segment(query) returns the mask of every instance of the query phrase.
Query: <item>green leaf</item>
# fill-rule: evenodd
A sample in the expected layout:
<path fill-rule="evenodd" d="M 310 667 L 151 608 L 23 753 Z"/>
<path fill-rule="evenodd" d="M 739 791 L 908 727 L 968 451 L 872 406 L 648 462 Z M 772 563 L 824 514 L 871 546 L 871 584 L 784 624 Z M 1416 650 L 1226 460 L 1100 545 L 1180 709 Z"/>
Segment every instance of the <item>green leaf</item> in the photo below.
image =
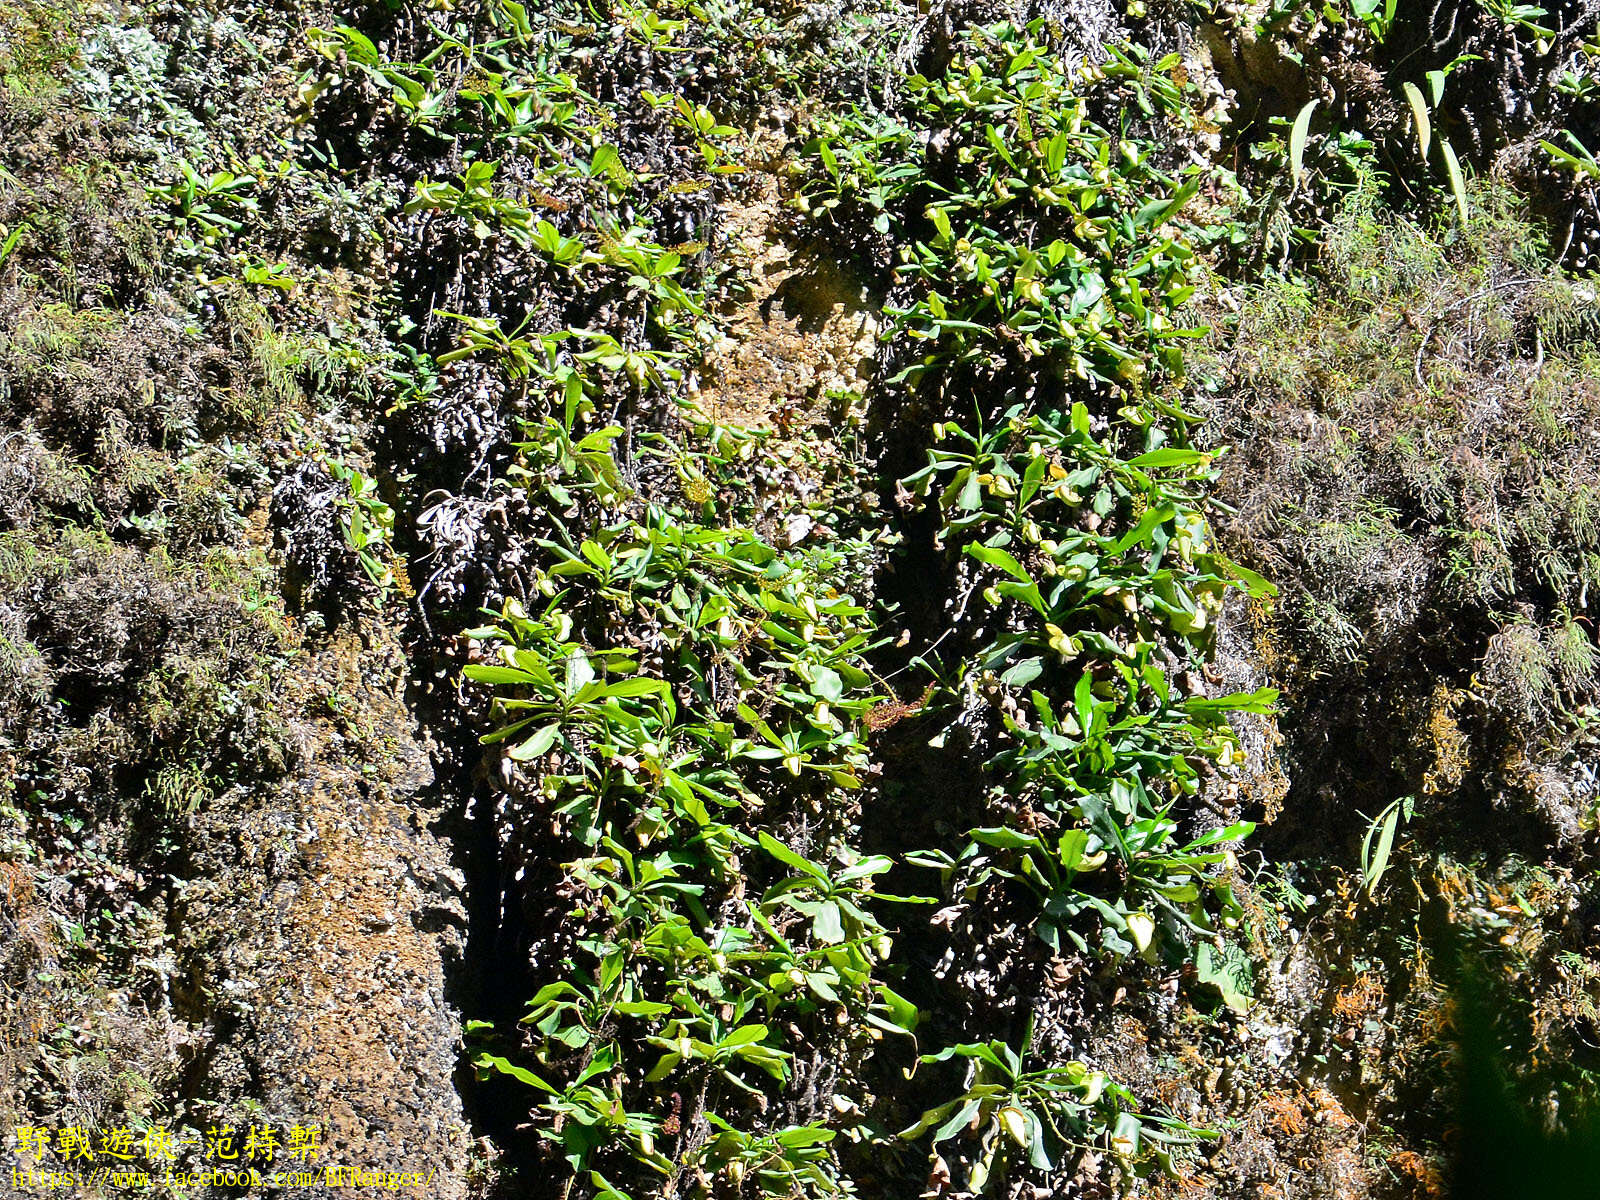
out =
<path fill-rule="evenodd" d="M 1028 1131 L 1029 1164 L 1040 1171 L 1050 1171 L 1053 1165 L 1046 1149 L 1042 1122 L 1032 1110 L 1024 1109 L 1024 1114 Z"/>
<path fill-rule="evenodd" d="M 672 1072 L 683 1058 L 679 1053 L 669 1052 L 662 1056 L 645 1077 L 646 1082 L 658 1082 Z"/>
<path fill-rule="evenodd" d="M 1148 508 L 1137 525 L 1114 543 L 1109 549 L 1109 554 L 1113 556 L 1121 555 L 1134 546 L 1147 543 L 1156 528 L 1174 516 L 1174 511 L 1171 505 L 1164 504 L 1158 506 L 1154 505 Z"/>
<path fill-rule="evenodd" d="M 1089 837 L 1088 832 L 1080 829 L 1074 829 L 1063 833 L 1057 844 L 1056 854 L 1062 870 L 1070 874 L 1075 873 L 1082 862 L 1087 848 Z"/>
<path fill-rule="evenodd" d="M 978 510 L 982 505 L 982 486 L 976 471 L 969 471 L 965 484 L 960 494 L 959 505 L 962 511 L 970 512 Z"/>
<path fill-rule="evenodd" d="M 494 1056 L 484 1053 L 474 1060 L 474 1067 L 485 1076 L 490 1069 L 512 1077 L 526 1084 L 551 1094 L 556 1094 L 556 1089 L 539 1077 L 526 1069 L 516 1066 L 503 1057 Z"/>
<path fill-rule="evenodd" d="M 844 696 L 844 683 L 839 673 L 825 666 L 814 666 L 811 670 L 812 678 L 810 688 L 813 695 L 832 704 L 838 703 Z"/>
<path fill-rule="evenodd" d="M 1432 103 L 1436 108 L 1441 100 L 1446 86 L 1447 72 L 1435 69 L 1427 71 L 1425 76 L 1430 88 Z"/>
<path fill-rule="evenodd" d="M 1373 895 L 1388 866 L 1398 825 L 1410 797 L 1392 801 L 1369 826 L 1362 843 L 1363 887 L 1369 896 Z"/>
<path fill-rule="evenodd" d="M 562 981 L 549 984 L 540 989 L 528 1002 L 528 1008 L 539 1008 L 556 999 L 580 994 L 575 986 L 568 982 Z"/>
<path fill-rule="evenodd" d="M 1022 688 L 1033 682 L 1043 673 L 1043 660 L 1039 657 L 1032 657 L 1019 661 L 1003 673 L 1000 678 L 1003 684 L 1012 688 Z"/>
<path fill-rule="evenodd" d="M 1254 982 L 1253 972 L 1248 955 L 1238 947 L 1230 945 L 1220 950 L 1206 942 L 1201 942 L 1196 948 L 1194 961 L 1196 985 L 1215 989 L 1227 1007 L 1241 1014 L 1248 1009 Z"/>
<path fill-rule="evenodd" d="M 660 1016 L 665 1015 L 673 1011 L 672 1005 L 659 1002 L 633 1001 L 631 1002 L 619 1002 L 614 1007 L 615 1011 L 623 1015 L 634 1016 Z"/>
<path fill-rule="evenodd" d="M 814 936 L 824 944 L 835 945 L 845 940 L 845 934 L 838 904 L 830 900 L 819 905 L 813 918 L 812 927 Z"/>
<path fill-rule="evenodd" d="M 942 1121 L 951 1112 L 964 1102 L 962 1098 L 923 1112 L 918 1122 L 897 1134 L 900 1139 L 913 1140 Z M 922 1061 L 928 1061 L 927 1056 L 922 1056 Z"/>
<path fill-rule="evenodd" d="M 621 170 L 621 163 L 619 154 L 615 146 L 608 144 L 602 144 L 594 150 L 589 166 L 589 174 L 594 177 L 603 174 L 609 175 Z"/>
<path fill-rule="evenodd" d="M 1431 143 L 1431 125 L 1428 108 L 1420 89 L 1413 82 L 1407 81 L 1401 85 L 1411 109 L 1418 135 L 1421 156 L 1426 159 Z"/>
<path fill-rule="evenodd" d="M 966 1100 L 955 1113 L 934 1132 L 933 1141 L 936 1144 L 953 1136 L 969 1123 L 971 1119 L 978 1111 L 982 1102 L 981 1098 L 974 1097 Z"/>
<path fill-rule="evenodd" d="M 1042 846 L 1041 840 L 1037 835 L 1029 834 L 1003 826 L 973 829 L 968 832 L 968 836 L 972 841 L 1002 849 L 1038 848 Z"/>
<path fill-rule="evenodd" d="M 474 681 L 498 685 L 513 685 L 526 684 L 534 681 L 534 675 L 519 668 L 482 664 L 469 664 L 462 670 L 465 677 Z"/>
<path fill-rule="evenodd" d="M 1024 473 L 1019 494 L 1019 508 L 1025 507 L 1038 491 L 1048 469 L 1049 459 L 1042 454 L 1031 460 Z"/>
<path fill-rule="evenodd" d="M 635 698 L 653 695 L 668 695 L 670 686 L 663 680 L 643 678 L 621 680 L 604 686 L 603 695 L 608 698 L 620 699 Z"/>
<path fill-rule="evenodd" d="M 1197 176 L 1182 186 L 1169 198 L 1148 203 L 1138 210 L 1134 217 L 1134 223 L 1137 228 L 1157 229 L 1177 214 L 1199 190 L 1201 179 Z"/>
<path fill-rule="evenodd" d="M 921 1019 L 921 1013 L 915 1004 L 901 996 L 884 984 L 874 984 L 879 1001 L 887 1011 L 887 1018 L 877 1017 L 870 1012 L 866 1020 L 887 1032 L 913 1033 Z"/>
<path fill-rule="evenodd" d="M 1301 108 L 1292 126 L 1289 142 L 1289 159 L 1294 186 L 1298 187 L 1305 175 L 1304 158 L 1311 120 L 1319 102 L 1314 99 Z"/>
<path fill-rule="evenodd" d="M 28 231 L 29 225 L 25 222 L 21 222 L 8 234 L 3 244 L 0 244 L 0 265 L 6 260 L 14 250 L 24 234 Z"/>
<path fill-rule="evenodd" d="M 1031 584 L 1035 581 L 1015 557 L 1003 549 L 978 543 L 972 543 L 965 548 L 969 555 L 989 565 L 999 567 L 1024 584 Z"/>
<path fill-rule="evenodd" d="M 834 988 L 835 978 L 831 972 L 827 974 L 812 972 L 805 975 L 807 985 L 813 994 L 826 1001 L 837 1004 L 842 1002 Z"/>
<path fill-rule="evenodd" d="M 1068 134 L 1064 130 L 1056 133 L 1051 139 L 1047 146 L 1046 153 L 1046 165 L 1052 181 L 1059 177 L 1065 162 L 1070 143 Z"/>
<path fill-rule="evenodd" d="M 1144 453 L 1133 459 L 1128 461 L 1128 466 L 1143 469 L 1193 465 L 1205 462 L 1208 456 L 1198 450 L 1172 447 L 1164 447 Z"/>
<path fill-rule="evenodd" d="M 781 1145 L 792 1148 L 801 1148 L 824 1144 L 834 1139 L 836 1131 L 814 1126 L 789 1127 L 778 1132 L 773 1138 Z"/>
<path fill-rule="evenodd" d="M 1572 151 L 1559 147 L 1547 140 L 1541 140 L 1540 146 L 1555 159 L 1578 174 L 1600 179 L 1600 163 L 1595 158 L 1570 131 L 1564 131 L 1567 138 L 1574 148 Z"/>
<path fill-rule="evenodd" d="M 1213 554 L 1213 562 L 1222 572 L 1244 585 L 1248 594 L 1254 598 L 1273 597 L 1279 593 L 1277 587 L 1257 573 L 1219 554 Z"/>
<path fill-rule="evenodd" d="M 1463 225 L 1469 220 L 1468 202 L 1462 168 L 1452 146 L 1447 139 L 1440 138 L 1441 151 L 1445 161 L 1450 184 L 1460 219 Z"/>
<path fill-rule="evenodd" d="M 761 831 L 758 835 L 759 844 L 771 855 L 786 865 L 812 878 L 825 882 L 827 878 L 826 871 L 789 848 L 765 831 Z"/>
<path fill-rule="evenodd" d="M 1278 690 L 1270 687 L 1264 687 L 1249 693 L 1233 693 L 1220 697 L 1194 697 L 1184 701 L 1184 708 L 1187 713 L 1198 716 L 1214 716 L 1237 711 L 1265 715 L 1273 714 L 1279 695 Z"/>
<path fill-rule="evenodd" d="M 1118 1117 L 1113 1127 L 1112 1136 L 1112 1147 L 1125 1150 L 1127 1158 L 1135 1157 L 1138 1153 L 1143 1130 L 1141 1121 L 1135 1113 L 1123 1112 Z"/>
<path fill-rule="evenodd" d="M 565 675 L 565 686 L 568 693 L 576 693 L 595 679 L 595 673 L 587 655 L 581 647 L 573 646 L 567 659 Z"/>
<path fill-rule="evenodd" d="M 541 728 L 529 738 L 511 750 L 508 755 L 512 760 L 521 762 L 540 757 L 552 747 L 560 732 L 560 723 L 551 723 Z"/>

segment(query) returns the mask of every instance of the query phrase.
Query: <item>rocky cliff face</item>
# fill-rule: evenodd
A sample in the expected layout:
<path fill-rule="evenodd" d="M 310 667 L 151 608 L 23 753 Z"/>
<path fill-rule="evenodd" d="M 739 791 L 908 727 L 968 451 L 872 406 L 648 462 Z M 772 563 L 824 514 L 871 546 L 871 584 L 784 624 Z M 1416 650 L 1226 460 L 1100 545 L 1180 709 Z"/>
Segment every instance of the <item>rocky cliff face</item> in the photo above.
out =
<path fill-rule="evenodd" d="M 78 12 L 17 5 L 5 11 L 7 168 L 4 191 L 4 433 L 0 435 L 0 761 L 4 762 L 5 1057 L 0 1099 L 7 1128 L 164 1130 L 200 1141 L 177 1164 L 205 1167 L 207 1131 L 233 1129 L 239 1151 L 251 1127 L 320 1126 L 322 1162 L 430 1172 L 439 1195 L 465 1195 L 469 1140 L 455 1086 L 462 1020 L 446 995 L 448 970 L 462 958 L 463 879 L 437 826 L 452 807 L 434 783 L 429 748 L 411 710 L 409 669 L 397 622 L 362 609 L 372 585 L 340 534 L 337 506 L 320 515 L 339 576 L 297 609 L 267 502 L 308 446 L 291 429 L 348 386 L 370 387 L 329 340 L 363 319 L 338 277 L 303 319 L 272 317 L 243 280 L 215 278 L 192 265 L 208 235 L 175 247 L 165 223 L 171 211 L 209 204 L 225 224 L 231 200 L 214 173 L 174 201 L 146 190 L 175 154 L 214 162 L 266 129 L 238 132 L 256 114 L 287 128 L 283 83 L 240 24 L 221 14 Z M 238 54 L 232 88 L 195 88 Z"/>
<path fill-rule="evenodd" d="M 1378 11 L 1365 5 L 713 4 L 68 5 L 0 2 L 0 1111 L 10 1167 L 61 1163 L 64 1132 L 176 1135 L 174 1170 L 256 1165 L 414 1172 L 412 1194 L 446 1197 L 968 1195 L 1413 1197 L 1446 1191 L 1462 989 L 1490 997 L 1523 1143 L 1576 1138 L 1594 1104 L 1600 960 L 1593 906 L 1600 559 L 1597 344 L 1594 5 Z M 295 1193 L 347 1194 L 326 1176 Z"/>
<path fill-rule="evenodd" d="M 426 749 L 405 702 L 404 658 L 392 643 L 364 647 L 351 635 L 301 663 L 295 684 L 309 711 L 330 710 L 305 724 L 307 755 L 303 766 L 275 795 L 242 795 L 239 807 L 217 807 L 196 818 L 187 879 L 171 923 L 180 932 L 173 950 L 197 1011 L 206 1013 L 197 1060 L 185 1066 L 184 1086 L 242 1120 L 255 1103 L 277 1124 L 321 1122 L 327 1163 L 431 1173 L 429 1189 L 449 1198 L 466 1195 L 469 1138 L 454 1083 L 461 1043 L 461 1015 L 447 996 L 447 972 L 459 965 L 464 948 L 463 878 L 437 825 L 443 815 Z"/>

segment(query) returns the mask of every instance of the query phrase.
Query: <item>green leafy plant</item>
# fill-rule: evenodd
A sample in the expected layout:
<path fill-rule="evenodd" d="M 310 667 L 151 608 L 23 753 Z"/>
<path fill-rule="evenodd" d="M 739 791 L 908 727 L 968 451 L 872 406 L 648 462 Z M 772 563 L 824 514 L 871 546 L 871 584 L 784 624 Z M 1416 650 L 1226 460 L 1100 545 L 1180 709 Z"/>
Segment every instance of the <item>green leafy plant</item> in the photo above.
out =
<path fill-rule="evenodd" d="M 178 159 L 179 178 L 171 184 L 152 186 L 147 190 L 152 199 L 163 202 L 178 223 L 193 225 L 208 244 L 241 230 L 246 219 L 258 209 L 258 201 L 252 194 L 257 182 L 254 175 L 236 175 L 226 169 L 202 176 L 187 160 Z"/>
<path fill-rule="evenodd" d="M 847 1196 L 850 1192 L 831 1168 L 827 1149 L 837 1132 L 816 1124 L 784 1127 L 759 1136 L 740 1129 L 712 1112 L 706 1118 L 714 1133 L 697 1157 L 707 1170 L 724 1173 L 736 1188 L 750 1176 L 764 1195 L 816 1198 Z"/>
<path fill-rule="evenodd" d="M 483 1053 L 474 1062 L 480 1078 L 498 1072 L 526 1084 L 546 1096 L 541 1108 L 551 1117 L 551 1126 L 540 1130 L 541 1136 L 561 1146 L 564 1156 L 574 1171 L 586 1171 L 598 1149 L 618 1142 L 627 1146 L 633 1159 L 665 1175 L 672 1174 L 672 1164 L 653 1148 L 659 1121 L 647 1115 L 626 1109 L 614 1074 L 619 1060 L 615 1046 L 607 1046 L 596 1052 L 570 1085 L 560 1089 L 529 1070 L 502 1057 Z M 610 1088 L 604 1087 L 610 1076 Z"/>
<path fill-rule="evenodd" d="M 1394 23 L 1398 7 L 1397 0 L 1350 0 L 1350 9 L 1355 18 L 1363 24 L 1376 42 L 1384 42 Z"/>
<path fill-rule="evenodd" d="M 1565 148 L 1547 140 L 1541 140 L 1540 145 L 1548 154 L 1560 164 L 1569 168 L 1576 174 L 1593 179 L 1600 179 L 1600 161 L 1570 130 L 1563 130 L 1562 135 L 1568 144 Z"/>
<path fill-rule="evenodd" d="M 329 30 L 316 28 L 307 30 L 307 39 L 314 52 L 328 61 L 349 64 L 389 90 L 390 98 L 395 107 L 416 125 L 431 132 L 436 132 L 435 123 L 449 106 L 449 96 L 436 90 L 437 74 L 426 65 L 395 64 L 384 61 L 374 43 L 357 29 L 342 25 Z"/>
<path fill-rule="evenodd" d="M 890 864 L 836 848 L 840 866 L 799 853 L 752 821 L 773 778 L 807 777 L 832 790 L 856 787 L 866 754 L 858 725 L 877 697 L 859 658 L 869 645 L 863 609 L 828 586 L 828 555 L 777 550 L 748 531 L 703 527 L 658 509 L 642 521 L 602 526 L 576 543 L 550 539 L 539 585 L 551 598 L 538 616 L 513 600 L 472 636 L 488 651 L 465 675 L 496 690 L 488 745 L 506 744 L 511 762 L 540 765 L 540 787 L 588 853 L 564 866 L 594 936 L 584 941 L 566 979 L 546 985 L 532 999 L 525 1022 L 552 1073 L 574 1072 L 575 1084 L 544 1109 L 564 1116 L 598 1103 L 585 1060 L 598 1053 L 654 1056 L 637 1070 L 645 1089 L 686 1077 L 715 1080 L 719 1092 L 762 1096 L 790 1079 L 793 1023 L 838 1011 L 871 1038 L 912 1033 L 917 1009 L 874 977 L 891 948 L 870 882 Z M 825 1129 L 745 1131 L 707 1109 L 703 1118 L 713 1131 L 689 1163 L 736 1181 L 749 1177 L 820 1196 L 841 1194 Z M 653 1167 L 650 1131 L 615 1117 L 582 1119 L 570 1157 L 581 1170 L 618 1153 Z M 637 654 L 587 645 L 577 632 L 597 612 L 624 612 L 664 632 L 666 654 L 648 674 Z M 742 886 L 759 851 L 784 873 L 759 895 L 712 912 L 709 891 Z M 545 476 L 570 497 L 589 472 L 579 457 L 549 460 Z M 486 1055 L 479 1063 L 540 1087 L 545 1073 L 523 1078 L 509 1058 Z"/>
<path fill-rule="evenodd" d="M 1169 1167 L 1170 1146 L 1210 1136 L 1169 1118 L 1144 1117 L 1128 1108 L 1134 1097 L 1105 1074 L 1076 1061 L 1057 1066 L 1028 1066 L 1028 1048 L 1020 1054 L 1001 1040 L 955 1045 L 920 1058 L 923 1064 L 960 1059 L 967 1063 L 963 1094 L 929 1110 L 900 1136 L 914 1140 L 929 1133 L 936 1153 L 940 1143 L 958 1138 L 977 1141 L 977 1149 L 965 1183 L 968 1190 L 985 1195 L 1004 1186 L 1011 1168 L 1022 1163 L 1041 1171 L 1050 1171 L 1063 1150 L 1094 1147 L 1098 1130 L 1105 1148 L 1127 1169 L 1149 1143 Z"/>
<path fill-rule="evenodd" d="M 1074 379 L 1126 385 L 1143 377 L 1149 357 L 1173 369 L 1179 360 L 1178 342 L 1197 333 L 1174 323 L 1173 316 L 1194 291 L 1194 255 L 1173 224 L 1201 186 L 1196 176 L 1170 177 L 1157 168 L 1149 148 L 1095 124 L 1077 85 L 1038 39 L 1038 23 L 1025 30 L 1003 24 L 969 32 L 943 78 L 908 77 L 910 104 L 903 118 L 853 113 L 824 119 L 820 134 L 806 146 L 818 165 L 798 203 L 827 222 L 859 212 L 900 245 L 898 277 L 917 284 L 911 305 L 888 310 L 888 335 L 923 344 L 924 354 L 901 374 L 906 382 L 999 356 Z M 1181 115 L 1183 89 L 1170 81 L 1179 59 L 1171 56 L 1132 73 L 1140 80 L 1167 77 L 1166 88 L 1141 86 L 1137 97 L 1145 106 Z M 950 139 L 938 175 L 925 160 L 928 133 Z M 1114 63 L 1101 76 L 1116 80 L 1131 73 Z"/>
<path fill-rule="evenodd" d="M 376 482 L 353 467 L 334 459 L 324 459 L 324 465 L 332 476 L 346 485 L 349 494 L 340 501 L 340 523 L 346 544 L 355 552 L 368 579 L 381 595 L 394 585 L 393 552 L 394 510 L 379 496 Z"/>
<path fill-rule="evenodd" d="M 1226 885 L 1206 878 L 1227 854 L 1210 846 L 1248 834 L 1243 824 L 1181 849 L 1170 847 L 1172 801 L 1198 786 L 1190 758 L 1200 753 L 1228 766 L 1238 752 L 1224 721 L 1229 711 L 1263 711 L 1273 700 L 1272 692 L 1217 698 L 1179 698 L 1154 657 L 1159 645 L 1179 644 L 1203 654 L 1222 595 L 1231 586 L 1266 595 L 1266 584 L 1211 549 L 1202 512 L 1195 508 L 1212 469 L 1209 455 L 1170 445 L 1124 459 L 1094 436 L 1082 404 L 1059 416 L 1031 416 L 1014 409 L 991 430 L 968 432 L 952 422 L 941 423 L 929 466 L 905 482 L 936 497 L 944 522 L 938 537 L 980 565 L 972 587 L 1007 618 L 1004 631 L 981 649 L 974 666 L 991 685 L 1026 698 L 1026 704 L 1006 708 L 1003 720 L 1015 743 L 993 763 L 1011 793 L 1070 830 L 1049 840 L 1005 829 L 974 830 L 960 855 L 940 865 L 969 892 L 991 874 L 1028 880 L 1043 902 L 1039 933 L 1059 948 L 1074 918 L 1087 910 L 1099 914 L 1105 950 L 1116 954 L 1149 947 L 1147 904 L 1171 917 L 1176 927 L 1208 931 L 1199 904 L 1211 889 L 1227 905 Z M 1072 888 L 1077 874 L 1098 869 L 1108 854 L 1116 858 L 1127 895 L 1114 901 Z M 1108 619 L 1122 626 L 1119 637 L 1104 632 Z M 1071 697 L 1065 705 L 1050 698 L 1058 687 Z"/>
<path fill-rule="evenodd" d="M 582 259 L 582 242 L 561 237 L 547 221 L 537 220 L 529 207 L 496 192 L 493 184 L 498 162 L 479 160 L 468 164 L 458 183 L 420 179 L 415 186 L 415 196 L 407 205 L 407 212 L 431 211 L 466 219 L 476 237 L 485 239 L 496 233 L 505 233 L 522 246 L 540 245 L 559 265 L 570 266 Z"/>
<path fill-rule="evenodd" d="M 1414 799 L 1408 796 L 1392 801 L 1371 820 L 1362 842 L 1361 852 L 1362 886 L 1369 896 L 1374 895 L 1389 865 L 1398 828 L 1402 821 L 1409 821 L 1413 811 Z"/>

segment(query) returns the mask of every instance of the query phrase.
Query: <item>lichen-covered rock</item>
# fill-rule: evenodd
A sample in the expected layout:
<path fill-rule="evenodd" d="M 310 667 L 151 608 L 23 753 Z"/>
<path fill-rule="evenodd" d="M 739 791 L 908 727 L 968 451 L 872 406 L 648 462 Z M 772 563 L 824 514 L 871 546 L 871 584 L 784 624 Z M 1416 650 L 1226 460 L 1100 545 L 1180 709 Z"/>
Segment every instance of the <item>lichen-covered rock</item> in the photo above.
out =
<path fill-rule="evenodd" d="M 428 755 L 400 696 L 405 680 L 392 643 L 366 651 L 351 637 L 306 662 L 295 686 L 309 709 L 327 713 L 307 723 L 308 762 L 283 788 L 261 797 L 243 793 L 199 817 L 191 835 L 194 872 L 179 901 L 176 986 L 214 1034 L 218 1056 L 192 1066 L 188 1083 L 220 1110 L 243 1112 L 253 1102 L 284 1126 L 321 1124 L 325 1162 L 370 1170 L 435 1172 L 429 1192 L 448 1198 L 464 1195 L 467 1135 L 453 1080 L 460 1043 L 460 1016 L 446 997 L 446 970 L 462 951 L 463 880 L 423 806 L 432 777 Z"/>

